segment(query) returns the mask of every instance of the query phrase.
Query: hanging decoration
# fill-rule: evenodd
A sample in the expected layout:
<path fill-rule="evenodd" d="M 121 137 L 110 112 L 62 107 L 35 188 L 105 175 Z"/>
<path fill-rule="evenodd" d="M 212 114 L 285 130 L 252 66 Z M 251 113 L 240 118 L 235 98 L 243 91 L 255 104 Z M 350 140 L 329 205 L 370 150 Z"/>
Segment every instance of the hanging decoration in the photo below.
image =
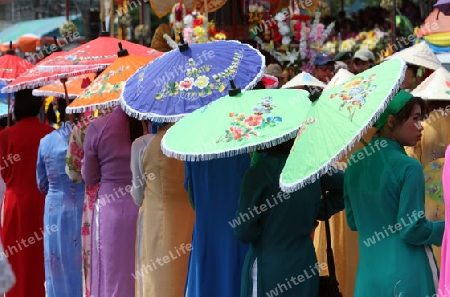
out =
<path fill-rule="evenodd" d="M 60 34 L 64 37 L 69 36 L 73 36 L 74 33 L 77 32 L 77 28 L 75 24 L 73 22 L 69 21 L 65 21 L 64 23 L 60 25 L 59 30 Z"/>
<path fill-rule="evenodd" d="M 316 12 L 313 19 L 308 11 L 300 8 L 295 0 L 290 0 L 288 7 L 280 11 L 271 18 L 267 18 L 259 21 L 259 25 L 250 29 L 250 33 L 254 38 L 262 49 L 268 52 L 288 71 L 291 76 L 294 76 L 302 71 L 312 73 L 314 56 L 320 52 L 323 44 L 328 38 L 334 26 L 334 22 L 326 27 L 320 23 L 321 11 Z"/>

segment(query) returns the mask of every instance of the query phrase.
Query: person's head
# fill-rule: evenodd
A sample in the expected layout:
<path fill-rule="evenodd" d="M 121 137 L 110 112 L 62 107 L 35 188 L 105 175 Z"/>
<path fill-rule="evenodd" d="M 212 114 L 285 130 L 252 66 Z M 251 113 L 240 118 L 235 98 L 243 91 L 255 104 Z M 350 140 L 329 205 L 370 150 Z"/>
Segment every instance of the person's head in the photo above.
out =
<path fill-rule="evenodd" d="M 129 124 L 130 142 L 131 144 L 138 138 L 144 135 L 144 126 L 141 120 L 128 116 Z"/>
<path fill-rule="evenodd" d="M 331 79 L 333 77 L 333 73 L 335 68 L 335 62 L 333 58 L 329 55 L 325 53 L 322 53 L 315 56 L 313 64 L 314 68 L 314 76 L 319 80 L 325 83 L 328 83 Z"/>
<path fill-rule="evenodd" d="M 352 54 L 351 52 L 341 52 L 337 54 L 334 59 L 336 62 L 336 64 L 341 64 L 337 62 L 340 62 L 345 63 L 347 66 L 347 70 L 351 70 Z M 335 71 L 337 70 L 336 68 Z"/>
<path fill-rule="evenodd" d="M 418 97 L 413 97 L 413 95 L 401 89 L 392 100 L 386 109 L 377 121 L 375 125 L 378 131 L 378 135 L 381 137 L 390 139 L 396 141 L 402 146 L 414 146 L 421 138 L 421 133 L 423 129 L 421 122 L 423 118 L 425 105 L 424 100 Z"/>
<path fill-rule="evenodd" d="M 269 64 L 266 68 L 264 73 L 268 75 L 271 75 L 277 78 L 279 82 L 278 87 L 279 88 L 284 84 L 287 82 L 288 75 L 285 71 L 284 73 L 282 67 L 278 64 Z"/>
<path fill-rule="evenodd" d="M 61 122 L 67 121 L 69 119 L 66 115 L 66 106 L 67 108 L 66 100 L 62 98 L 58 98 L 55 103 L 50 103 L 47 110 L 47 119 L 50 124 L 58 124 Z M 59 114 L 59 121 L 57 120 L 57 116 L 55 111 L 54 108 L 55 104 L 57 110 Z"/>
<path fill-rule="evenodd" d="M 404 80 L 401 86 L 401 89 L 407 90 L 411 90 L 416 88 L 417 86 L 417 75 L 418 69 L 419 67 L 414 65 L 408 64 L 407 67 L 405 74 Z"/>
<path fill-rule="evenodd" d="M 14 93 L 14 109 L 13 113 L 16 121 L 18 122 L 22 119 L 30 117 L 37 117 L 39 113 L 43 103 L 42 99 L 40 97 L 36 97 L 32 95 L 32 89 L 26 89 Z"/>
<path fill-rule="evenodd" d="M 362 72 L 372 67 L 375 63 L 375 57 L 373 53 L 369 50 L 365 49 L 361 49 L 356 52 L 353 57 L 353 65 L 354 73 L 357 74 Z"/>

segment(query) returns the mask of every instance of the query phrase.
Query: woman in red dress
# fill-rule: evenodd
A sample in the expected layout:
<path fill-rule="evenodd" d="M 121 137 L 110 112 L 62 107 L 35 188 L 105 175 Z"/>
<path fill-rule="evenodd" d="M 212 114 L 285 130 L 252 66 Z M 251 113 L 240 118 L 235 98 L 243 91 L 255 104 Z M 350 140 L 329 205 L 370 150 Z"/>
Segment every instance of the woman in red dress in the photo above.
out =
<path fill-rule="evenodd" d="M 16 285 L 4 296 L 9 297 L 45 297 L 44 278 L 44 260 L 43 237 L 45 232 L 57 232 L 57 226 L 43 226 L 43 219 L 45 196 L 38 190 L 36 180 L 36 172 L 37 154 L 40 141 L 45 135 L 51 132 L 53 128 L 40 122 L 37 116 L 42 105 L 42 99 L 32 96 L 31 90 L 25 90 L 15 93 L 15 102 L 14 115 L 16 119 L 16 124 L 0 132 L 0 173 L 6 185 L 6 190 L 3 208 L 4 216 L 1 232 L 5 253 L 2 257 L 7 257 L 11 265 L 16 278 Z"/>

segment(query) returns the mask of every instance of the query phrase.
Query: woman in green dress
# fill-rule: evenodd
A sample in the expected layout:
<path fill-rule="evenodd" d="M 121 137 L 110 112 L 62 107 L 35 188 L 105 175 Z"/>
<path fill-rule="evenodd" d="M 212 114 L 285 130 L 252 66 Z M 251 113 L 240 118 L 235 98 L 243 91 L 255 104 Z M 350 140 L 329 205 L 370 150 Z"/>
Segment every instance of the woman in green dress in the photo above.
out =
<path fill-rule="evenodd" d="M 358 231 L 360 256 L 354 296 L 431 296 L 435 294 L 438 281 L 438 271 L 430 245 L 441 245 L 444 227 L 444 221 L 432 222 L 427 220 L 424 213 L 425 183 L 422 165 L 416 160 L 406 155 L 403 146 L 414 146 L 420 139 L 422 130 L 421 121 L 423 114 L 424 101 L 405 91 L 399 91 L 376 123 L 377 133 L 368 146 L 353 154 L 355 162 L 348 166 L 345 173 L 344 196 L 348 225 L 354 231 Z"/>
<path fill-rule="evenodd" d="M 326 174 L 321 180 L 313 183 L 291 194 L 283 193 L 279 186 L 279 178 L 294 141 L 292 140 L 266 150 L 261 157 L 246 173 L 242 182 L 238 209 L 234 223 L 234 231 L 238 238 L 245 243 L 251 243 L 243 267 L 241 287 L 241 297 L 263 297 L 272 296 L 295 297 L 317 297 L 319 289 L 319 273 L 328 267 L 326 263 L 318 263 L 312 240 L 311 233 L 315 227 L 317 219 L 325 219 L 325 213 L 321 206 L 322 185 L 325 190 L 329 191 L 327 206 L 328 217 L 333 214 L 343 209 L 343 175 L 341 171 L 330 175 Z"/>

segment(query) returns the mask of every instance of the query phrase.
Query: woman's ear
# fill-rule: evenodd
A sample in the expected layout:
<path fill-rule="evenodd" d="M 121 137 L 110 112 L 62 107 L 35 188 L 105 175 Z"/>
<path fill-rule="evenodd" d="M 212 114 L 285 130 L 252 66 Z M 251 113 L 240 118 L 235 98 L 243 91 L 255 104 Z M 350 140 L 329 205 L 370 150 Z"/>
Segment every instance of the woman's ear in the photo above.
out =
<path fill-rule="evenodd" d="M 394 116 L 393 115 L 389 115 L 387 121 L 387 126 L 391 128 L 394 128 L 396 126 L 397 122 Z"/>

